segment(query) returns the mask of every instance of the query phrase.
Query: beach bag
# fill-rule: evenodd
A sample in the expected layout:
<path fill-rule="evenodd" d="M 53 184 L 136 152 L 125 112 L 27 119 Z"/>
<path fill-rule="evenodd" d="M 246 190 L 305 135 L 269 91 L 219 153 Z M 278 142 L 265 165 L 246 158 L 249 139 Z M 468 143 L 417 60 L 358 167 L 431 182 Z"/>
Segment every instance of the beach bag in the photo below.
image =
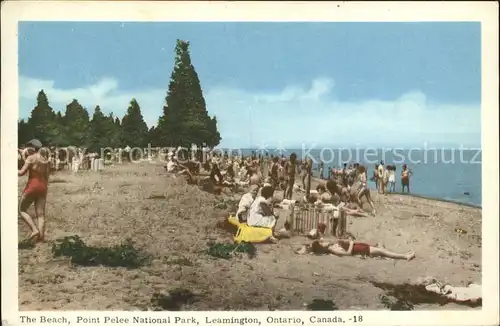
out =
<path fill-rule="evenodd" d="M 245 242 L 252 243 L 262 243 L 268 241 L 273 234 L 272 229 L 268 228 L 248 226 L 246 223 L 239 222 L 238 218 L 234 216 L 230 216 L 228 220 L 230 224 L 234 225 L 238 227 L 238 229 L 234 237 L 234 242 L 237 243 Z"/>

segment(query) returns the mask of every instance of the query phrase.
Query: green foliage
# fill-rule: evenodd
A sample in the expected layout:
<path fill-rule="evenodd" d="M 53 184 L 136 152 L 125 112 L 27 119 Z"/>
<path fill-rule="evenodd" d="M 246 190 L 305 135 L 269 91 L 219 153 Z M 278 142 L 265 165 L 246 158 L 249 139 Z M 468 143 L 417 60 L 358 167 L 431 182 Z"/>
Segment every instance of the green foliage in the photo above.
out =
<path fill-rule="evenodd" d="M 79 236 L 75 235 L 73 236 L 69 236 L 62 239 L 56 240 L 52 247 L 52 253 L 54 257 L 66 256 L 71 258 L 71 262 L 76 265 L 87 266 L 97 266 L 102 265 L 112 267 L 119 267 L 136 268 L 144 265 L 149 261 L 149 257 L 140 253 L 137 249 L 134 248 L 131 240 L 128 238 L 124 244 L 106 248 L 88 246 L 81 240 Z"/>
<path fill-rule="evenodd" d="M 403 298 L 396 298 L 382 294 L 383 295 L 379 295 L 379 298 L 382 304 L 388 309 L 392 311 L 410 311 L 414 309 L 414 307 L 412 303 Z"/>
<path fill-rule="evenodd" d="M 79 102 L 75 99 L 66 106 L 66 111 L 63 120 L 64 124 L 63 129 L 65 130 L 65 134 L 67 141 L 67 145 L 73 145 L 85 147 L 89 147 L 89 141 L 90 135 L 89 131 L 90 127 L 89 114 L 87 110 L 81 106 Z"/>
<path fill-rule="evenodd" d="M 21 136 L 20 139 L 28 138 L 34 134 L 43 143 L 52 143 L 57 140 L 57 124 L 56 115 L 50 106 L 46 95 L 42 89 L 37 96 L 37 104 L 31 113 L 31 115 L 28 121 L 28 126 L 23 126 L 23 131 L 29 133 L 29 136 L 27 134 Z"/>
<path fill-rule="evenodd" d="M 338 308 L 335 303 L 331 300 L 318 299 L 314 299 L 312 302 L 307 305 L 307 309 L 309 310 L 316 311 L 331 311 L 338 310 Z"/>
<path fill-rule="evenodd" d="M 217 130 L 217 119 L 211 118 L 208 114 L 199 79 L 191 60 L 189 52 L 189 42 L 177 40 L 175 63 L 171 78 L 163 112 L 163 115 L 159 118 L 158 125 L 155 131 L 157 138 L 163 144 L 171 146 L 189 146 L 194 143 L 200 146 L 204 144 L 210 147 L 214 147 L 219 144 L 221 138 Z"/>
<path fill-rule="evenodd" d="M 235 253 L 247 253 L 250 258 L 255 257 L 256 253 L 256 248 L 253 244 L 249 243 L 230 244 L 228 243 L 211 243 L 206 251 L 208 255 L 218 258 L 227 259 L 231 259 Z"/>
<path fill-rule="evenodd" d="M 18 121 L 18 145 L 26 144 L 28 141 L 34 138 L 34 133 L 29 123 L 23 119 L 22 119 Z"/>
<path fill-rule="evenodd" d="M 168 91 L 163 109 L 163 113 L 159 118 L 157 127 L 148 128 L 143 118 L 139 104 L 136 100 L 132 99 L 125 116 L 121 119 L 110 114 L 106 117 L 99 106 L 95 108 L 91 118 L 87 109 L 80 104 L 77 99 L 72 100 L 66 107 L 64 115 L 59 111 L 55 112 L 43 90 L 38 93 L 36 105 L 33 109 L 28 120 L 18 120 L 18 142 L 21 146 L 31 139 L 36 138 L 40 140 L 44 146 L 76 146 L 100 153 L 100 149 L 107 147 L 117 148 L 126 146 L 143 148 L 150 144 L 155 147 L 176 146 L 180 145 L 188 147 L 192 144 L 200 146 L 205 145 L 212 148 L 220 144 L 221 136 L 217 129 L 217 118 L 209 116 L 199 79 L 191 60 L 189 52 L 189 43 L 178 39 L 176 47 L 175 67 L 172 72 Z"/>
<path fill-rule="evenodd" d="M 18 250 L 20 250 L 33 249 L 35 246 L 35 240 L 31 239 L 26 239 L 18 243 Z"/>
<path fill-rule="evenodd" d="M 121 124 L 123 134 L 122 135 L 122 140 L 125 146 L 136 147 L 146 147 L 148 143 L 149 138 L 147 125 L 144 120 L 141 111 L 140 107 L 138 103 L 135 99 L 132 99 L 128 108 L 127 112 L 123 118 Z"/>

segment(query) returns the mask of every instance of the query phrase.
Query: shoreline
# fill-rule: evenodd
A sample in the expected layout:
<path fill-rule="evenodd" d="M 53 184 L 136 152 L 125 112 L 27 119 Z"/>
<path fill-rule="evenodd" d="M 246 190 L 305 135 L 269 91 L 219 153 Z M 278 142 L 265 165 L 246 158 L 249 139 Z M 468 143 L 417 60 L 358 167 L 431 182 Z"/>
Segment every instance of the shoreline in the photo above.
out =
<path fill-rule="evenodd" d="M 386 195 L 398 195 L 410 197 L 423 199 L 440 202 L 447 203 L 449 203 L 472 208 L 482 209 L 482 205 L 464 202 L 456 200 L 450 199 L 446 199 L 442 198 L 423 195 L 413 193 L 391 192 L 387 192 Z M 312 182 L 321 183 L 325 183 L 327 180 L 316 178 L 318 177 L 312 177 L 311 180 Z M 372 188 L 373 187 L 368 186 L 369 189 L 376 192 L 376 189 Z M 312 186 L 311 189 L 313 189 Z"/>

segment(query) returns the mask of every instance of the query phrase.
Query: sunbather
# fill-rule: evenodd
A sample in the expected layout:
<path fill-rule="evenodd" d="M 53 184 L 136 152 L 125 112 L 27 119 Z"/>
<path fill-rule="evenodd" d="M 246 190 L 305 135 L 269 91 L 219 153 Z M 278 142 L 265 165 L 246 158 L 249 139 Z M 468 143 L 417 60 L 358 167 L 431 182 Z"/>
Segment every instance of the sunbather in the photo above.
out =
<path fill-rule="evenodd" d="M 328 253 L 340 256 L 347 256 L 360 255 L 374 257 L 384 257 L 394 259 L 403 259 L 410 260 L 415 258 L 415 253 L 411 250 L 405 253 L 396 253 L 381 247 L 373 246 L 362 242 L 358 242 L 351 239 L 349 240 L 340 239 L 333 243 L 319 241 L 317 240 L 312 243 L 310 250 L 315 253 Z"/>

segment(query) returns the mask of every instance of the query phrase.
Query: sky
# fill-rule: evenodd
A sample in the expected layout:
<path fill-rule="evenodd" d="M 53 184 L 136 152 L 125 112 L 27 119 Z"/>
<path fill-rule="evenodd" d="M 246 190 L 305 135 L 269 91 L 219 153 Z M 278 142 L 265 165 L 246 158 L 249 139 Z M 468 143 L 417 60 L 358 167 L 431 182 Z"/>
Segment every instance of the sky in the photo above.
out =
<path fill-rule="evenodd" d="M 481 25 L 473 22 L 381 23 L 310 22 L 306 23 L 243 23 L 75 22 L 19 22 L 19 118 L 27 118 L 35 105 L 37 93 L 43 88 L 54 110 L 64 112 L 67 104 L 76 98 L 92 114 L 96 104 L 106 113 L 112 112 L 122 118 L 132 97 L 139 101 L 147 126 L 155 126 L 162 111 L 174 62 L 174 50 L 177 38 L 189 41 L 191 58 L 200 80 L 209 114 L 216 115 L 222 139 L 220 146 L 233 148 L 266 147 L 296 148 L 321 146 L 374 147 L 411 147 L 429 145 L 448 147 L 458 146 L 481 147 Z"/>

